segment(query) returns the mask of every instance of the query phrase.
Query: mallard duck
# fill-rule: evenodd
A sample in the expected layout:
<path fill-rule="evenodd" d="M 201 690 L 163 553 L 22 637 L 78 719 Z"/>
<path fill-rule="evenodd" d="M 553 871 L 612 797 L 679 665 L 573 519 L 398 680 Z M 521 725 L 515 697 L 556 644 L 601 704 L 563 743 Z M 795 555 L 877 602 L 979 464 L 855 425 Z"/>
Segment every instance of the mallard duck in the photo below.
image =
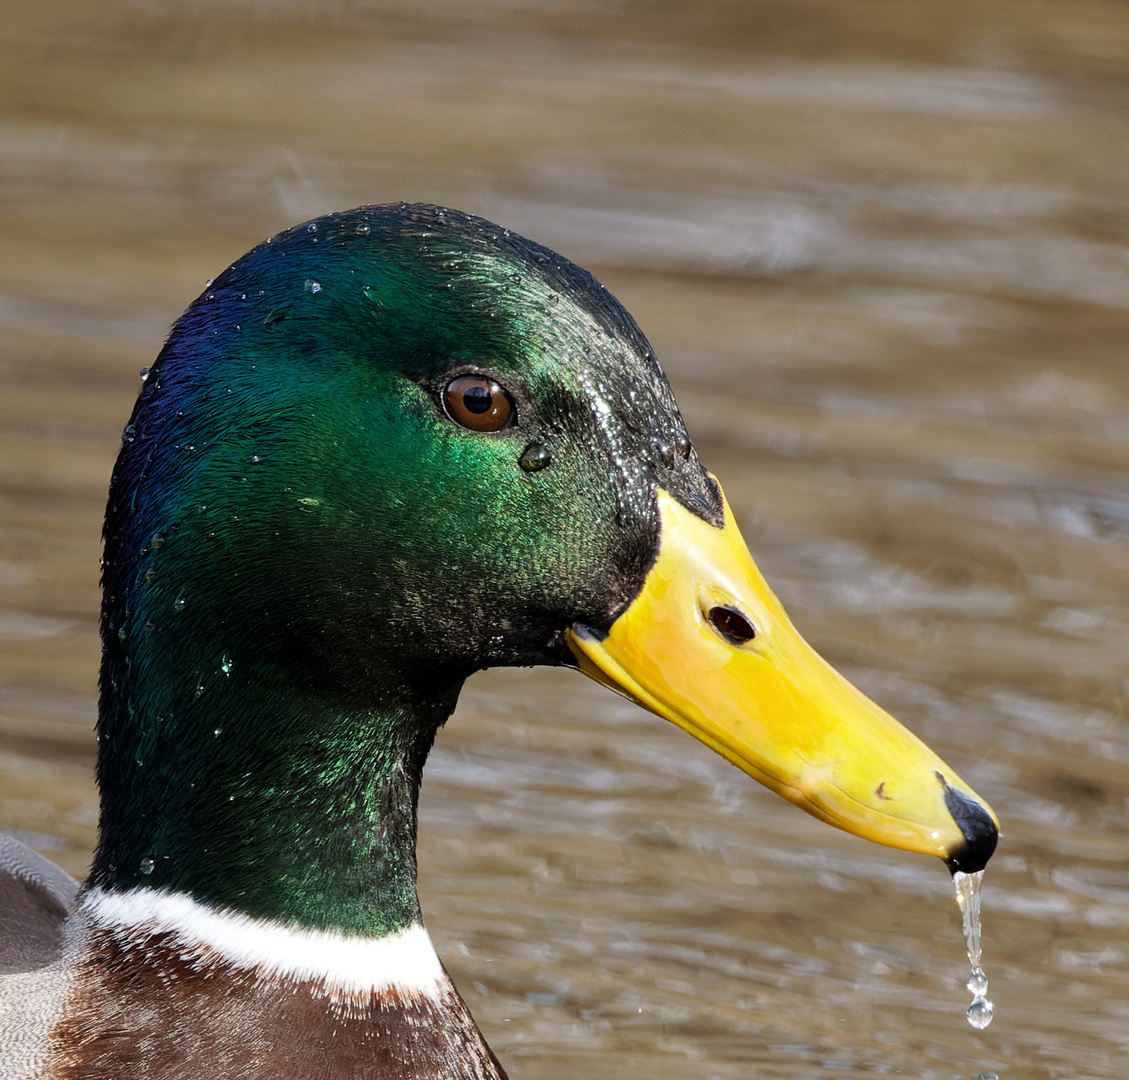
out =
<path fill-rule="evenodd" d="M 302 224 L 258 246 L 219 276 L 181 317 L 144 381 L 113 473 L 106 519 L 99 740 L 100 842 L 82 888 L 11 839 L 0 848 L 0 903 L 11 927 L 0 958 L 0 1079 L 23 1078 L 491 1078 L 505 1076 L 440 962 L 423 926 L 415 885 L 416 801 L 427 753 L 471 672 L 495 665 L 569 664 L 680 726 L 818 819 L 876 841 L 941 857 L 951 869 L 980 870 L 996 846 L 997 822 L 985 803 L 923 744 L 838 675 L 802 641 L 754 565 L 716 480 L 702 467 L 650 345 L 626 311 L 591 275 L 549 250 L 477 217 L 431 206 L 367 206 Z"/>

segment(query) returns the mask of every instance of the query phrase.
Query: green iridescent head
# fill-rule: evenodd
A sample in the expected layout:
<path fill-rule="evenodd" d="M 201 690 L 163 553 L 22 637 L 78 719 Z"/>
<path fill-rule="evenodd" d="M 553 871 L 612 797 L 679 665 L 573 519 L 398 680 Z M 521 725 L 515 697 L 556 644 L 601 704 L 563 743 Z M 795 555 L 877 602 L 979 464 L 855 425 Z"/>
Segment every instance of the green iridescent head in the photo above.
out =
<path fill-rule="evenodd" d="M 253 250 L 214 281 L 177 324 L 142 388 L 114 474 L 107 517 L 101 731 L 103 834 L 93 880 L 111 886 L 149 884 L 180 888 L 264 913 L 309 916 L 312 906 L 279 905 L 238 866 L 273 859 L 301 889 L 324 888 L 301 847 L 331 845 L 337 858 L 374 843 L 365 831 L 401 813 L 405 833 L 398 858 L 411 861 L 407 832 L 423 758 L 467 674 L 486 666 L 571 661 L 562 636 L 572 623 L 606 628 L 635 596 L 655 556 L 659 532 L 654 490 L 660 486 L 706 520 L 721 521 L 720 497 L 689 443 L 673 397 L 646 340 L 629 315 L 590 275 L 552 252 L 480 219 L 432 206 L 364 207 L 295 227 Z M 307 787 L 321 785 L 341 802 L 342 836 L 316 837 L 293 817 Z M 191 851 L 190 837 L 223 837 L 223 853 Z M 395 771 L 413 774 L 396 792 Z M 277 841 L 264 846 L 263 819 Z"/>

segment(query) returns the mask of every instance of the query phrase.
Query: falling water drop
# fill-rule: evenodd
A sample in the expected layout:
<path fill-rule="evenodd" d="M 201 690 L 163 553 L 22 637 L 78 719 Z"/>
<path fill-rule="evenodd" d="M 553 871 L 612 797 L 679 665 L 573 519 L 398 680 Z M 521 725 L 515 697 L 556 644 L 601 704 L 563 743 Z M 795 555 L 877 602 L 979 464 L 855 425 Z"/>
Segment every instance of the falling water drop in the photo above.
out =
<path fill-rule="evenodd" d="M 971 970 L 966 986 L 974 998 L 966 1013 L 969 1025 L 981 1031 L 991 1023 L 993 1015 L 993 1005 L 987 998 L 988 980 L 981 966 L 980 890 L 983 874 L 982 870 L 969 874 L 958 871 L 953 876 L 957 901 L 961 912 L 963 928 Z"/>
<path fill-rule="evenodd" d="M 984 997 L 976 997 L 970 1005 L 966 1013 L 969 1024 L 977 1030 L 983 1030 L 991 1023 L 993 1016 L 993 1004 Z"/>

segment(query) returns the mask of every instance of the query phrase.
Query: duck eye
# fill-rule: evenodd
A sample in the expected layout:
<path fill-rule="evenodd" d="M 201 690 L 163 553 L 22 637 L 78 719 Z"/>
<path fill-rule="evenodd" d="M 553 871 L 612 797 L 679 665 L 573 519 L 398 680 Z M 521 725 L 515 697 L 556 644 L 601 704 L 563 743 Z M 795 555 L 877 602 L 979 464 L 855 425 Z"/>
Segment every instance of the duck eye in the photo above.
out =
<path fill-rule="evenodd" d="M 513 400 L 509 393 L 494 380 L 486 376 L 467 374 L 454 378 L 446 387 L 443 394 L 444 405 L 447 413 L 453 421 L 467 429 L 480 432 L 495 432 L 512 424 L 515 411 Z"/>
<path fill-rule="evenodd" d="M 714 606 L 708 613 L 708 620 L 721 637 L 735 645 L 740 645 L 754 638 L 756 634 L 755 628 L 742 613 L 733 608 L 720 606 Z"/>

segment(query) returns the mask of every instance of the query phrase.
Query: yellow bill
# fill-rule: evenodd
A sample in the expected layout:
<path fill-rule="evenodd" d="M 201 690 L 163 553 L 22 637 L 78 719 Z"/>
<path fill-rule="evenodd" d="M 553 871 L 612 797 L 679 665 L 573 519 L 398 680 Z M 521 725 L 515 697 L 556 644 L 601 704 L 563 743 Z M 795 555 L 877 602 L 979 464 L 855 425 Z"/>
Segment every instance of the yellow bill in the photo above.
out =
<path fill-rule="evenodd" d="M 830 667 L 799 635 L 756 567 L 726 502 L 724 528 L 714 527 L 659 490 L 661 532 L 658 556 L 637 597 L 605 634 L 576 624 L 567 637 L 582 671 L 691 733 L 758 781 L 828 824 L 885 845 L 940 856 L 954 872 L 981 870 L 997 845 L 998 823 L 990 808 L 928 747 Z"/>

